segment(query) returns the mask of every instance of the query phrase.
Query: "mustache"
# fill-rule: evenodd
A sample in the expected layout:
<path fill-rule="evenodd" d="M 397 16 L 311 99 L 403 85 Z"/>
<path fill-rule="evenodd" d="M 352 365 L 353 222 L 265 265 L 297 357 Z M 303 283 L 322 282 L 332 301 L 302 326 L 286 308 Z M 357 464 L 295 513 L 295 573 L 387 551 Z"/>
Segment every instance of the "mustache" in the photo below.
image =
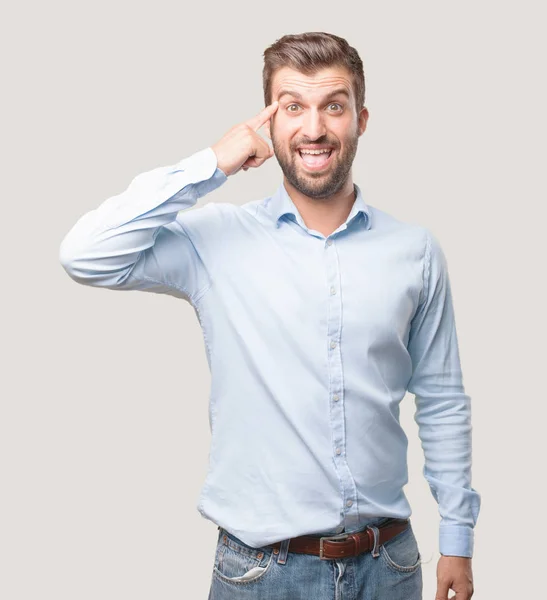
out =
<path fill-rule="evenodd" d="M 303 139 L 291 145 L 291 150 L 296 151 L 297 148 L 304 145 L 327 145 L 331 146 L 335 149 L 338 149 L 339 145 L 335 142 L 330 140 L 325 136 L 321 136 L 323 137 L 314 140 L 308 139 Z M 272 143 L 276 143 L 277 141 L 272 131 L 271 137 Z"/>
<path fill-rule="evenodd" d="M 332 146 L 336 148 L 337 144 L 329 140 L 326 136 L 322 136 L 322 137 L 314 140 L 306 139 L 299 140 L 297 143 L 292 146 L 294 150 L 299 147 L 305 145 L 327 145 Z"/>

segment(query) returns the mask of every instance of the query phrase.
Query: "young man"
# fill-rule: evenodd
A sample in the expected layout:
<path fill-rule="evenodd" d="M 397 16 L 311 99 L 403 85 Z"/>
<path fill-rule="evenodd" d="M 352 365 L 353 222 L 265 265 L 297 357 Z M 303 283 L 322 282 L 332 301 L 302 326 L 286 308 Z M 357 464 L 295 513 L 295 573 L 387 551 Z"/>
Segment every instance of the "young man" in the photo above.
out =
<path fill-rule="evenodd" d="M 364 104 L 365 85 L 362 63 L 355 49 L 339 36 L 318 32 L 284 36 L 265 51 L 263 78 L 266 109 L 230 130 L 218 141 L 173 165 L 139 174 L 124 192 L 107 200 L 77 221 L 60 246 L 60 261 L 68 273 L 78 283 L 118 290 L 137 290 L 171 294 L 192 304 L 203 330 L 212 383 L 210 402 L 212 438 L 209 469 L 197 508 L 201 514 L 219 527 L 209 600 L 328 598 L 416 600 L 422 597 L 421 557 L 409 518 L 411 510 L 402 488 L 407 483 L 406 436 L 399 423 L 399 404 L 407 391 L 415 394 L 416 419 L 425 456 L 424 472 L 441 514 L 437 600 L 447 599 L 450 587 L 464 600 L 473 594 L 471 559 L 481 496 L 471 486 L 471 398 L 464 392 L 447 264 L 439 243 L 427 228 L 403 222 L 364 201 L 361 190 L 352 180 L 352 164 L 369 116 Z M 285 177 L 273 196 L 243 204 L 211 203 L 190 211 L 199 198 L 209 194 L 241 170 L 259 167 L 275 154 Z M 274 149 L 257 133 L 263 125 Z"/>

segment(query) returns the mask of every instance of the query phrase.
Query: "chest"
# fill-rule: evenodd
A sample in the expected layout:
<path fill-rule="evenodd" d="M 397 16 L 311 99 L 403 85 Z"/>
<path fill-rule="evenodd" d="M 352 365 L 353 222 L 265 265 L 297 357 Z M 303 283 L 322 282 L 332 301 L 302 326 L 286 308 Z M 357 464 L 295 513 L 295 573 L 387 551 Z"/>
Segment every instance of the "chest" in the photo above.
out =
<path fill-rule="evenodd" d="M 356 339 L 379 340 L 394 336 L 406 339 L 411 318 L 417 307 L 422 285 L 422 262 L 420 249 L 407 240 L 387 235 L 376 235 L 363 232 L 363 234 L 334 237 L 330 246 L 325 239 L 308 235 L 288 235 L 276 237 L 270 235 L 242 237 L 223 251 L 216 278 L 215 292 L 225 314 L 234 319 L 249 318 L 262 325 L 270 333 L 293 331 L 308 331 L 322 334 L 342 328 Z"/>

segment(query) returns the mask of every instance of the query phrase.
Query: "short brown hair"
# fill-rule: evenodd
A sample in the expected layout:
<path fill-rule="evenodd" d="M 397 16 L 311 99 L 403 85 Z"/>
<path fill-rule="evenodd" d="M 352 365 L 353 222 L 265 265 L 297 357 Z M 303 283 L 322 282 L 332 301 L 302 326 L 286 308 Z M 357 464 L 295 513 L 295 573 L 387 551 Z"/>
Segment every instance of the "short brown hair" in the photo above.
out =
<path fill-rule="evenodd" d="M 271 102 L 271 85 L 275 71 L 283 67 L 289 67 L 310 76 L 322 68 L 334 66 L 345 67 L 352 75 L 357 112 L 364 106 L 365 96 L 365 80 L 362 60 L 355 48 L 351 47 L 346 40 L 333 34 L 322 32 L 308 32 L 299 34 L 288 34 L 279 39 L 264 51 L 263 86 L 265 103 L 267 107 Z"/>

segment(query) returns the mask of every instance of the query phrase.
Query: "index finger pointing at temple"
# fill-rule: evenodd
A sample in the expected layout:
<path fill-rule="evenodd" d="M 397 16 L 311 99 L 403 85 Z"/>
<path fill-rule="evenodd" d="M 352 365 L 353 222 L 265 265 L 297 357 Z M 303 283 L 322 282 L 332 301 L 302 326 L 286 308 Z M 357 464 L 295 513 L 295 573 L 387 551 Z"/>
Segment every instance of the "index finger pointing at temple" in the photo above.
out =
<path fill-rule="evenodd" d="M 274 114 L 278 107 L 278 101 L 274 101 L 273 103 L 266 107 L 257 115 L 245 122 L 247 125 L 252 128 L 256 131 L 269 120 L 270 117 Z"/>

